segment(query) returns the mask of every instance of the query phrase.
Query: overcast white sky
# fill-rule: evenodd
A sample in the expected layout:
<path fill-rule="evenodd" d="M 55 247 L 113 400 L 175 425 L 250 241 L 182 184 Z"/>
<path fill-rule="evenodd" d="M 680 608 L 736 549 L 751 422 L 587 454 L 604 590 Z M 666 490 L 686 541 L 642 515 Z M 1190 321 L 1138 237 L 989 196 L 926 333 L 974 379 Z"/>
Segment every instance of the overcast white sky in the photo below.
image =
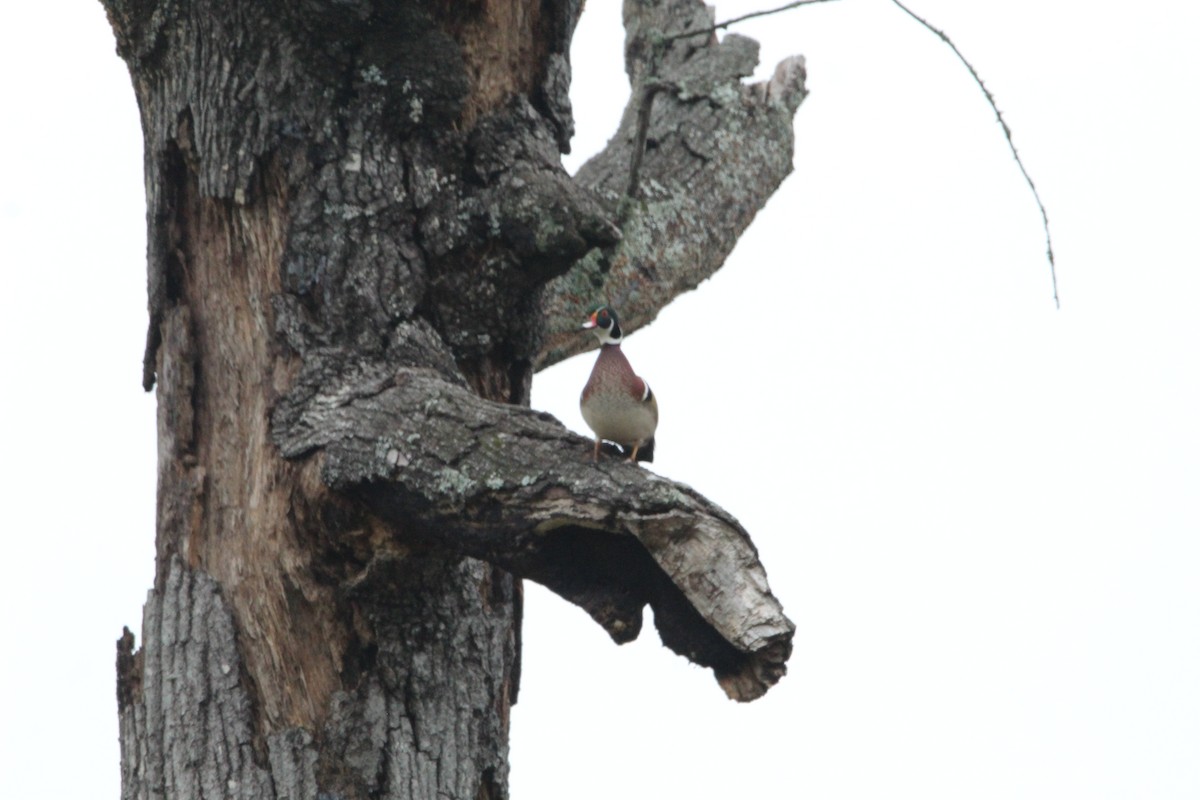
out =
<path fill-rule="evenodd" d="M 915 9 L 952 35 L 994 91 L 1051 214 L 1063 310 L 1054 311 L 1038 213 L 982 96 L 948 49 L 885 0 L 839 0 L 738 27 L 763 42 L 764 75 L 788 53 L 807 56 L 812 94 L 797 114 L 796 170 L 745 236 L 723 271 L 626 342 L 625 351 L 659 396 L 662 416 L 654 470 L 694 485 L 737 515 L 754 535 L 775 591 L 798 626 L 789 676 L 761 701 L 743 707 L 726 700 L 710 675 L 663 650 L 649 625 L 640 642 L 618 649 L 581 611 L 530 585 L 521 698 L 512 718 L 513 799 L 777 796 L 801 798 L 1196 798 L 1200 796 L 1200 216 L 1199 7 L 1189 3 L 911 0 Z M 140 631 L 140 609 L 153 574 L 154 402 L 138 386 L 145 319 L 141 140 L 133 94 L 98 1 L 7 4 L 0 13 L 0 366 L 3 376 L 0 595 L 6 644 L 0 660 L 0 797 L 117 797 L 119 781 L 113 659 L 122 624 Z M 578 156 L 604 145 L 625 99 L 617 2 L 591 0 L 574 49 Z M 583 432 L 576 399 L 591 362 L 587 355 L 539 375 L 533 401 Z M 722 19 L 772 4 L 728 1 L 717 9 Z"/>

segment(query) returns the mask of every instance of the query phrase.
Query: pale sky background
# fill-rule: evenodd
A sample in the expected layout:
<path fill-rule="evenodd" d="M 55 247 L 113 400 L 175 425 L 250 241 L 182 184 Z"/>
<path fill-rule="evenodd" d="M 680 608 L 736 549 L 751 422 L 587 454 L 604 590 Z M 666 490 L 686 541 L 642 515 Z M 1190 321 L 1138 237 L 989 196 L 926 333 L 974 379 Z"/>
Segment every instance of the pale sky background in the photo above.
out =
<path fill-rule="evenodd" d="M 914 9 L 951 34 L 993 89 L 1051 214 L 1063 310 L 1054 310 L 1038 212 L 980 92 L 947 48 L 885 0 L 840 0 L 737 27 L 763 42 L 763 76 L 792 52 L 808 57 L 810 97 L 797 113 L 796 170 L 747 233 L 721 273 L 627 340 L 624 350 L 661 399 L 656 471 L 695 486 L 739 517 L 755 538 L 775 592 L 798 627 L 789 675 L 758 703 L 728 702 L 709 673 L 662 649 L 651 625 L 636 644 L 618 648 L 579 609 L 529 585 L 521 695 L 512 717 L 513 800 L 772 796 L 788 798 L 1200 798 L 1200 228 L 1200 7 L 1192 3 L 912 0 Z M 153 560 L 154 402 L 138 385 L 146 320 L 141 139 L 132 89 L 98 1 L 6 3 L 0 15 L 0 351 L 3 378 L 0 593 L 6 644 L 0 662 L 0 798 L 117 797 L 119 788 L 113 654 L 123 624 L 138 631 Z M 575 42 L 577 149 L 568 168 L 605 143 L 628 92 L 621 66 L 619 2 L 591 0 Z M 538 376 L 533 401 L 583 433 L 576 400 L 593 357 L 584 355 Z M 774 4 L 724 2 L 719 20 Z"/>

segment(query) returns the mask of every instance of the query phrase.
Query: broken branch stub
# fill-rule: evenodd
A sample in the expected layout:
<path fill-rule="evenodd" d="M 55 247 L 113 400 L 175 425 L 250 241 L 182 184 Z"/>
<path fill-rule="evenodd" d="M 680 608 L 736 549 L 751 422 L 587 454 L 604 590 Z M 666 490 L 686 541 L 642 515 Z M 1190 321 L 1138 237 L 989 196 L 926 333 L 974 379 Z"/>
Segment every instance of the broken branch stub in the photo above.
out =
<path fill-rule="evenodd" d="M 547 331 L 535 366 L 541 368 L 597 346 L 595 341 L 574 335 L 583 311 L 599 299 L 617 306 L 627 335 L 650 322 L 675 296 L 695 288 L 720 268 L 745 229 L 791 171 L 794 140 L 792 117 L 806 95 L 804 58 L 795 55 L 778 63 L 772 79 L 754 84 L 742 83 L 758 65 L 758 43 L 733 33 L 718 41 L 715 35 L 670 39 L 670 34 L 712 27 L 712 15 L 703 2 L 626 3 L 626 69 L 632 80 L 631 100 L 609 145 L 580 168 L 575 181 L 598 195 L 621 222 L 621 241 L 594 249 L 549 284 L 542 299 Z"/>
<path fill-rule="evenodd" d="M 320 449 L 323 482 L 357 501 L 405 539 L 488 561 L 542 584 L 586 610 L 620 644 L 640 633 L 643 606 L 651 605 L 663 643 L 698 664 L 712 668 L 729 697 L 746 702 L 762 695 L 784 674 L 794 628 L 770 590 L 752 541 L 733 517 L 691 489 L 621 461 L 591 461 L 589 441 L 572 433 L 547 414 L 484 400 L 432 369 L 376 366 L 344 371 L 333 382 L 308 381 L 309 390 L 284 402 L 276 416 L 276 440 L 286 457 L 298 457 Z"/>

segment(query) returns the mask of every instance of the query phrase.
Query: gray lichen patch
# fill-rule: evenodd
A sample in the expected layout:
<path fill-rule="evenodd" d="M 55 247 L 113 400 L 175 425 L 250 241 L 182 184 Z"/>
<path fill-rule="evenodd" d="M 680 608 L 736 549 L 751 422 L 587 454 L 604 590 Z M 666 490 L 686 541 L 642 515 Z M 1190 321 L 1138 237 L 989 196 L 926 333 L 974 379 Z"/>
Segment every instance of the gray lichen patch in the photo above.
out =
<path fill-rule="evenodd" d="M 434 488 L 443 499 L 443 502 L 448 502 L 452 505 L 459 505 L 465 497 L 473 493 L 478 483 L 464 472 L 452 467 L 444 467 L 436 473 Z"/>
<path fill-rule="evenodd" d="M 735 34 L 706 42 L 700 37 L 677 40 L 662 51 L 663 7 L 648 3 L 630 14 L 627 69 L 636 82 L 620 128 L 607 147 L 579 169 L 576 179 L 594 190 L 622 220 L 622 241 L 577 261 L 570 271 L 550 284 L 543 300 L 548 330 L 537 359 L 539 369 L 595 345 L 589 338 L 575 336 L 580 308 L 600 299 L 618 305 L 627 334 L 652 321 L 664 303 L 681 292 L 695 287 L 720 267 L 740 236 L 791 169 L 793 143 L 792 116 L 805 95 L 803 58 L 793 57 L 781 62 L 770 82 L 747 86 L 741 80 L 752 73 L 757 60 L 757 43 Z M 652 80 L 674 87 L 656 95 L 647 140 L 654 145 L 645 152 L 637 197 L 624 198 L 630 167 L 641 85 Z M 708 27 L 697 13 L 690 24 L 672 18 L 669 30 Z M 650 53 L 660 53 L 654 73 Z"/>

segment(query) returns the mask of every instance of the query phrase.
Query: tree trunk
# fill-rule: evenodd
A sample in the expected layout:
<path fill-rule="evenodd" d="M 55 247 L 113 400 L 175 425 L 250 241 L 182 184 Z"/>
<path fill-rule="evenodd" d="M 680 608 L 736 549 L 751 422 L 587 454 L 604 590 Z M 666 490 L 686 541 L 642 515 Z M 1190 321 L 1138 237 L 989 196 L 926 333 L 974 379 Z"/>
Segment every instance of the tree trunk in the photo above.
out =
<path fill-rule="evenodd" d="M 462 2 L 103 0 L 134 82 L 145 133 L 150 317 L 144 384 L 158 392 L 159 468 L 156 580 L 145 610 L 141 649 L 127 630 L 117 646 L 123 797 L 492 798 L 507 797 L 507 730 L 519 679 L 521 576 L 536 579 L 588 610 L 619 642 L 636 637 L 648 602 L 667 646 L 712 669 L 730 696 L 753 700 L 782 676 L 792 633 L 746 534 L 732 517 L 693 492 L 628 465 L 586 462 L 587 443 L 526 407 L 533 369 L 587 346 L 564 335 L 586 303 L 607 296 L 623 299 L 631 331 L 719 266 L 740 233 L 790 168 L 791 116 L 803 95 L 801 67 L 788 61 L 766 86 L 741 86 L 756 60 L 752 41 L 705 35 L 646 50 L 653 31 L 703 28 L 710 20 L 697 2 L 631 3 L 626 8 L 630 77 L 664 79 L 672 89 L 655 106 L 643 190 L 630 200 L 614 190 L 636 145 L 631 112 L 611 146 L 573 181 L 558 163 L 571 138 L 568 46 L 582 2 Z"/>

